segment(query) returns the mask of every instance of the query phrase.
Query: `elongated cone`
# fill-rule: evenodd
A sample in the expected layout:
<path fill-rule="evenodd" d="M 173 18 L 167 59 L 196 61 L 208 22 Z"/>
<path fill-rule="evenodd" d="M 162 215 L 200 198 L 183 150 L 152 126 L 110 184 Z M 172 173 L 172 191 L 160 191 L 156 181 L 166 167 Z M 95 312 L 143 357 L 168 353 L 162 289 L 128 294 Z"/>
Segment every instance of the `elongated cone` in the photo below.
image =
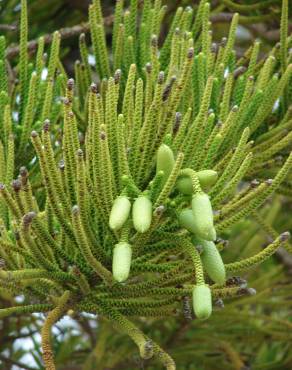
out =
<path fill-rule="evenodd" d="M 207 194 L 203 193 L 195 193 L 192 198 L 192 210 L 194 217 L 194 222 L 195 234 L 201 239 L 212 241 L 216 239 L 216 232 L 214 228 L 213 219 L 213 215 L 212 206 L 209 198 Z"/>
<path fill-rule="evenodd" d="M 109 225 L 111 229 L 115 230 L 119 230 L 124 224 L 127 220 L 129 216 L 131 205 L 130 201 L 129 200 L 126 196 L 120 196 L 115 199 L 115 200 L 112 207 L 109 220 Z"/>
<path fill-rule="evenodd" d="M 178 218 L 181 226 L 193 234 L 198 238 L 202 239 L 202 233 L 199 229 L 196 221 L 192 210 L 186 208 L 181 211 Z M 216 232 L 214 226 L 213 228 L 210 232 L 210 239 L 215 241 L 216 237 Z"/>
<path fill-rule="evenodd" d="M 201 285 L 196 285 L 193 289 L 193 306 L 194 312 L 196 316 L 199 320 L 205 320 L 210 317 L 210 316 L 212 312 L 212 302 L 211 291 L 208 285 L 203 284 Z"/>
<path fill-rule="evenodd" d="M 135 201 L 133 205 L 132 211 L 132 215 L 133 223 L 135 228 L 137 232 L 143 233 L 149 230 L 151 224 L 152 216 L 152 203 L 148 197 L 146 196 L 139 196 Z"/>
<path fill-rule="evenodd" d="M 116 244 L 114 248 L 113 255 L 112 270 L 114 279 L 119 282 L 124 282 L 128 278 L 130 270 L 132 253 L 132 250 L 131 245 L 125 242 L 121 242 L 117 244 Z"/>
<path fill-rule="evenodd" d="M 196 244 L 203 246 L 203 251 L 200 256 L 204 268 L 207 273 L 212 280 L 216 283 L 220 285 L 224 285 L 226 280 L 226 272 L 224 264 L 221 256 L 215 244 L 211 241 L 207 241 L 198 239 Z"/>
<path fill-rule="evenodd" d="M 172 150 L 169 146 L 165 144 L 161 144 L 159 148 L 157 153 L 156 166 L 156 172 L 163 171 L 164 173 L 164 182 L 166 181 L 170 174 L 174 166 L 175 162 L 175 160 L 174 155 Z"/>
<path fill-rule="evenodd" d="M 194 226 L 195 222 L 193 213 L 191 209 L 184 209 L 180 212 L 179 217 L 179 222 L 181 226 L 187 230 L 195 235 L 196 234 L 196 230 Z"/>
<path fill-rule="evenodd" d="M 212 170 L 203 170 L 196 173 L 198 177 L 201 187 L 205 190 L 209 188 L 211 186 L 217 181 L 218 175 L 216 171 Z M 177 189 L 183 194 L 187 195 L 191 195 L 193 192 L 192 184 L 191 180 L 189 176 L 181 176 L 177 181 Z"/>

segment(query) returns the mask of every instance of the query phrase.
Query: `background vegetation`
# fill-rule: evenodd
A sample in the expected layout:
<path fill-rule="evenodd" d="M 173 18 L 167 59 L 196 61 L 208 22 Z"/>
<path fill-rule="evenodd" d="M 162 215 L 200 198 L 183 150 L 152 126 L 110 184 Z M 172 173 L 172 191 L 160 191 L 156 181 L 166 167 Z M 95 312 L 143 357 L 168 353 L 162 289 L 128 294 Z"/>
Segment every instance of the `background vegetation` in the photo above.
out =
<path fill-rule="evenodd" d="M 215 313 L 208 321 L 190 320 L 188 313 L 190 303 L 187 298 L 181 300 L 181 307 L 186 312 L 184 316 L 174 311 L 171 318 L 134 318 L 140 329 L 163 347 L 175 360 L 179 369 L 272 369 L 290 369 L 292 365 L 291 345 L 292 341 L 292 302 L 291 298 L 292 274 L 292 256 L 281 247 L 273 258 L 247 273 L 243 273 L 236 283 L 242 289 L 236 298 L 217 301 L 214 309 Z M 128 337 L 114 330 L 108 322 L 93 315 L 71 312 L 54 327 L 53 335 L 56 369 L 160 369 L 160 364 L 141 359 L 136 348 Z M 259 60 L 264 60 L 280 39 L 281 1 L 210 1 L 211 7 L 210 19 L 213 23 L 214 41 L 220 41 L 228 32 L 232 16 L 236 10 L 240 15 L 235 48 L 238 58 L 242 57 L 257 38 L 262 42 Z M 272 200 L 268 200 L 260 210 L 235 225 L 226 236 L 229 242 L 224 244 L 224 261 L 228 263 L 257 253 L 284 231 L 291 230 L 292 196 L 291 171 Z M 79 35 L 84 31 L 88 45 L 91 41 L 88 32 L 88 4 L 84 1 L 28 1 L 29 31 L 29 40 L 35 40 L 58 29 L 63 36 L 60 58 L 68 77 L 75 77 L 76 67 L 75 61 L 81 58 L 79 50 Z M 39 333 L 45 318 L 43 314 L 24 315 L 4 317 L 0 324 L 0 363 L 3 369 L 43 369 Z M 6 55 L 12 79 L 16 74 L 19 53 L 20 5 L 18 1 L 5 1 L 1 1 L 0 20 L 0 31 L 5 35 L 7 44 Z M 291 149 L 291 145 L 286 145 L 255 175 L 259 181 L 264 181 L 276 174 Z M 160 35 L 163 41 L 177 6 L 199 5 L 193 1 L 169 1 L 165 21 Z M 114 2 L 102 1 L 106 30 L 106 40 L 111 44 Z M 14 301 L 21 304 L 23 297 L 19 296 L 15 298 L 6 289 L 1 289 L 1 308 L 10 307 Z M 22 148 L 21 152 L 16 153 L 16 173 L 23 164 L 23 155 L 28 162 L 34 155 Z M 42 199 L 40 177 L 36 174 L 33 178 L 33 189 L 39 192 L 40 203 Z M 52 37 L 47 36 L 44 41 L 49 43 L 46 49 L 50 58 Z M 38 45 L 32 42 L 30 52 L 34 55 Z M 288 30 L 292 28 L 290 7 L 288 17 Z M 93 68 L 92 79 L 98 81 L 98 75 Z M 251 173 L 242 186 L 254 179 Z M 34 129 L 40 129 L 42 122 L 35 122 Z M 271 116 L 271 122 L 278 121 L 280 116 Z M 14 134 L 21 139 L 21 131 Z M 62 80 L 58 89 L 62 90 Z M 43 114 L 41 103 L 39 109 Z"/>

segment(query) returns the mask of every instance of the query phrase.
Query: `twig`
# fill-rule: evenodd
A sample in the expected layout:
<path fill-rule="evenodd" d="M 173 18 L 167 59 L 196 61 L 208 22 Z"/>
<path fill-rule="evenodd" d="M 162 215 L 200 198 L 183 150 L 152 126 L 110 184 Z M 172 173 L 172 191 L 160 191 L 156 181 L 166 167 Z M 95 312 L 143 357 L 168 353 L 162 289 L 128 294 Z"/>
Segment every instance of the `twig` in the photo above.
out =
<path fill-rule="evenodd" d="M 81 33 L 85 33 L 89 32 L 89 24 L 88 23 L 84 23 L 70 27 L 61 28 L 59 31 L 62 40 L 74 37 L 80 35 Z M 13 58 L 18 55 L 20 50 L 19 45 L 8 47 L 6 53 L 6 57 L 9 59 Z M 29 52 L 34 52 L 37 48 L 38 44 L 38 40 L 32 40 L 28 42 L 28 46 L 27 47 Z M 54 33 L 43 35 L 45 44 L 48 44 L 52 42 L 53 34 Z M 104 18 L 104 23 L 107 27 L 113 24 L 113 15 Z"/>
<path fill-rule="evenodd" d="M 290 275 L 292 275 L 292 255 L 288 252 L 282 247 L 280 247 L 275 253 L 275 257 L 288 269 L 287 272 Z"/>
<path fill-rule="evenodd" d="M 14 365 L 20 368 L 20 369 L 29 370 L 37 370 L 36 368 L 32 367 L 29 366 L 17 361 L 10 358 L 6 358 L 6 357 L 0 354 L 0 360 L 7 364 L 12 365 Z"/>
<path fill-rule="evenodd" d="M 96 343 L 96 339 L 92 329 L 89 323 L 84 317 L 80 316 L 77 318 L 75 318 L 77 322 L 85 333 L 89 336 L 91 343 L 92 348 Z"/>
<path fill-rule="evenodd" d="M 34 330 L 28 333 L 12 336 L 4 336 L 3 339 L 5 343 L 13 341 L 19 339 L 30 337 L 36 333 L 38 333 L 38 330 Z"/>
<path fill-rule="evenodd" d="M 77 25 L 72 27 L 68 27 L 60 29 L 59 31 L 61 35 L 61 39 L 66 39 L 89 31 L 89 27 L 88 23 L 84 23 L 86 24 Z M 8 48 L 7 47 L 6 56 L 9 60 L 10 59 L 18 55 L 20 50 L 19 45 L 15 46 L 12 46 Z M 28 44 L 27 48 L 29 52 L 32 52 L 36 50 L 38 45 L 38 40 L 32 40 L 28 42 Z M 53 36 L 53 34 L 48 34 L 44 35 L 44 40 L 45 44 L 47 44 L 51 43 Z"/>
<path fill-rule="evenodd" d="M 17 30 L 17 26 L 12 24 L 0 24 L 0 31 L 15 31 Z"/>
<path fill-rule="evenodd" d="M 177 344 L 185 334 L 186 332 L 189 328 L 191 324 L 191 322 L 183 320 L 181 323 L 180 327 L 175 331 L 174 332 L 167 341 L 165 345 L 166 348 L 171 348 L 175 347 L 175 344 Z"/>
<path fill-rule="evenodd" d="M 273 13 L 268 14 L 252 16 L 242 16 L 242 14 L 239 18 L 239 23 L 242 24 L 251 24 L 267 22 L 267 21 L 275 19 L 277 15 Z M 234 13 L 224 12 L 223 12 L 216 14 L 212 14 L 210 17 L 210 21 L 213 23 L 227 23 L 231 21 L 233 17 Z"/>
<path fill-rule="evenodd" d="M 280 29 L 278 29 L 268 30 L 262 27 L 258 27 L 260 26 L 256 24 L 250 24 L 249 27 L 250 31 L 254 33 L 257 37 L 259 36 L 265 40 L 272 42 L 279 41 L 280 37 Z M 289 24 L 288 27 L 288 32 L 291 33 L 292 31 L 292 24 Z"/>
<path fill-rule="evenodd" d="M 221 12 L 223 13 L 214 14 L 210 16 L 210 21 L 213 23 L 224 23 L 229 22 L 231 21 L 234 14 L 232 13 L 227 13 Z"/>

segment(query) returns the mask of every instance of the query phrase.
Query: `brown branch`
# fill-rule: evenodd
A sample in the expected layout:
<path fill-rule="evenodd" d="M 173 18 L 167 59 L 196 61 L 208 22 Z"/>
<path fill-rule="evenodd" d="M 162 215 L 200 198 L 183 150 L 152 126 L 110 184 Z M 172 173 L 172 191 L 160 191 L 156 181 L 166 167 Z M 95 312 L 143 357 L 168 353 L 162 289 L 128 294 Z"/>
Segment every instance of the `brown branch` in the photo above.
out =
<path fill-rule="evenodd" d="M 35 334 L 38 333 L 38 330 L 34 330 L 30 332 L 29 333 L 21 334 L 13 336 L 9 336 L 9 335 L 3 337 L 4 344 L 5 343 L 11 342 L 18 339 L 20 339 L 30 337 Z"/>
<path fill-rule="evenodd" d="M 15 31 L 17 30 L 17 26 L 12 24 L 0 24 L 0 31 Z"/>
<path fill-rule="evenodd" d="M 244 25 L 249 24 L 262 23 L 267 22 L 271 20 L 277 19 L 278 15 L 273 13 L 268 13 L 268 14 L 252 16 L 244 16 L 240 15 L 239 18 L 239 23 Z M 231 21 L 234 15 L 234 13 L 224 12 L 220 12 L 222 13 L 211 14 L 210 19 L 211 23 L 227 23 Z"/>
<path fill-rule="evenodd" d="M 222 12 L 222 13 L 215 14 L 211 14 L 210 19 L 211 22 L 214 23 L 224 23 L 229 22 L 231 21 L 234 14 L 232 13 L 226 13 Z"/>
<path fill-rule="evenodd" d="M 252 24 L 247 28 L 253 33 L 255 37 L 260 37 L 267 41 L 272 42 L 279 41 L 280 37 L 280 29 L 277 29 L 267 30 L 266 27 L 261 27 L 260 25 L 256 24 Z M 288 27 L 288 33 L 290 34 L 292 31 L 292 24 L 289 24 Z"/>
<path fill-rule="evenodd" d="M 68 27 L 62 28 L 59 31 L 62 40 L 74 37 L 80 35 L 81 33 L 85 33 L 89 32 L 89 24 L 87 23 L 81 23 L 83 24 L 76 25 L 72 27 Z M 6 49 L 6 57 L 9 59 L 13 58 L 19 54 L 20 49 L 19 45 L 15 45 L 17 46 L 12 46 Z M 27 48 L 29 52 L 33 52 L 37 49 L 38 41 L 39 40 L 32 40 L 28 42 Z M 107 26 L 111 26 L 113 23 L 113 18 L 114 20 L 113 14 L 109 16 L 104 18 L 104 24 Z M 49 34 L 43 35 L 45 44 L 50 44 L 52 41 L 53 37 L 53 33 Z"/>
<path fill-rule="evenodd" d="M 32 367 L 29 366 L 17 361 L 10 358 L 8 358 L 0 354 L 0 360 L 9 365 L 14 365 L 20 368 L 20 369 L 29 370 L 36 370 L 36 368 Z"/>
<path fill-rule="evenodd" d="M 175 346 L 182 338 L 188 330 L 189 329 L 191 324 L 193 324 L 189 321 L 181 320 L 181 323 L 179 327 L 173 333 L 167 341 L 165 345 L 165 346 L 167 349 L 175 347 Z"/>
<path fill-rule="evenodd" d="M 95 346 L 96 342 L 96 338 L 92 329 L 89 323 L 84 317 L 80 316 L 76 318 L 75 318 L 77 322 L 80 326 L 81 328 L 89 337 L 91 344 L 92 347 Z"/>
<path fill-rule="evenodd" d="M 282 247 L 280 247 L 275 253 L 275 257 L 285 266 L 289 275 L 292 275 L 292 256 L 287 250 Z"/>
<path fill-rule="evenodd" d="M 89 31 L 89 27 L 88 23 L 84 23 L 86 24 L 77 25 L 72 27 L 68 27 L 60 29 L 59 31 L 61 35 L 61 39 L 65 39 L 73 37 L 82 33 L 85 33 Z M 12 46 L 6 49 L 6 57 L 9 59 L 13 58 L 19 54 L 20 49 L 19 45 L 15 46 Z M 38 40 L 32 40 L 28 42 L 27 49 L 30 52 L 36 51 L 38 43 Z M 53 38 L 53 34 L 47 34 L 43 36 L 45 44 L 47 44 L 51 43 Z"/>

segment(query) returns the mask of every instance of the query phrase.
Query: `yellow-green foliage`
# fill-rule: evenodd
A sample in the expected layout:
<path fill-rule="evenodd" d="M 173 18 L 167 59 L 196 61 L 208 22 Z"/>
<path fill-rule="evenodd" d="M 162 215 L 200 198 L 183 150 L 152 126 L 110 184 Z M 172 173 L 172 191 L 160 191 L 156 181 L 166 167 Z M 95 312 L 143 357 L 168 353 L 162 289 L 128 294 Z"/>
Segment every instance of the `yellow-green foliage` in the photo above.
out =
<path fill-rule="evenodd" d="M 287 2 L 283 2 L 281 49 L 275 48 L 263 63 L 256 59 L 260 44 L 256 43 L 250 60 L 235 58 L 234 45 L 238 14 L 233 16 L 228 37 L 219 45 L 212 44 L 209 21 L 209 3 L 202 0 L 194 19 L 191 8 L 178 8 L 167 36 L 161 45 L 158 41 L 165 10 L 160 1 L 146 1 L 140 11 L 137 1 L 132 0 L 130 8 L 124 12 L 123 1 L 117 2 L 112 44 L 107 47 L 100 2 L 95 0 L 88 10 L 92 47 L 96 63 L 93 71 L 86 60 L 88 52 L 84 37 L 80 37 L 81 61 L 76 64 L 76 87 L 73 79 L 67 79 L 59 58 L 60 33 L 54 34 L 47 66 L 48 76 L 44 81 L 41 76 L 45 63 L 43 56 L 44 45 L 41 37 L 35 62 L 30 60 L 26 49 L 27 35 L 26 2 L 22 0 L 20 55 L 18 67 L 19 84 L 2 84 L 0 95 L 1 140 L 0 153 L 1 233 L 0 254 L 6 264 L 0 272 L 0 289 L 25 296 L 25 304 L 0 310 L 0 317 L 31 312 L 49 312 L 42 331 L 42 347 L 46 369 L 55 369 L 50 339 L 50 329 L 69 309 L 75 312 L 89 312 L 102 315 L 137 344 L 142 358 L 156 356 L 167 369 L 175 369 L 174 360 L 131 321 L 130 316 L 151 317 L 172 316 L 175 309 L 180 310 L 180 298 L 193 296 L 195 314 L 200 319 L 207 319 L 212 313 L 212 299 L 237 296 L 243 289 L 234 284 L 225 286 L 225 269 L 228 276 L 262 263 L 281 246 L 288 246 L 289 233 L 272 233 L 273 240 L 265 249 L 245 258 L 239 257 L 223 266 L 219 251 L 209 253 L 206 262 L 205 241 L 214 242 L 211 247 L 220 249 L 220 237 L 228 238 L 238 221 L 254 215 L 272 194 L 285 185 L 292 167 L 291 132 L 283 137 L 283 131 L 291 128 L 291 91 L 286 88 L 291 80 L 292 66 L 287 59 L 287 50 L 292 44 L 286 32 Z M 224 275 L 212 274 L 209 270 L 217 260 Z M 189 190 L 180 192 L 181 181 L 187 179 Z M 266 166 L 271 166 L 273 180 L 265 175 Z M 252 181 L 256 176 L 263 181 L 256 187 Z M 1 79 L 5 82 L 6 70 L 0 67 Z M 210 181 L 204 181 L 202 174 L 212 174 Z M 12 112 L 18 112 L 18 118 L 11 121 Z M 270 225 L 261 219 L 262 226 L 268 230 Z M 194 235 L 205 242 L 194 241 Z M 275 160 L 280 153 L 282 161 Z"/>

